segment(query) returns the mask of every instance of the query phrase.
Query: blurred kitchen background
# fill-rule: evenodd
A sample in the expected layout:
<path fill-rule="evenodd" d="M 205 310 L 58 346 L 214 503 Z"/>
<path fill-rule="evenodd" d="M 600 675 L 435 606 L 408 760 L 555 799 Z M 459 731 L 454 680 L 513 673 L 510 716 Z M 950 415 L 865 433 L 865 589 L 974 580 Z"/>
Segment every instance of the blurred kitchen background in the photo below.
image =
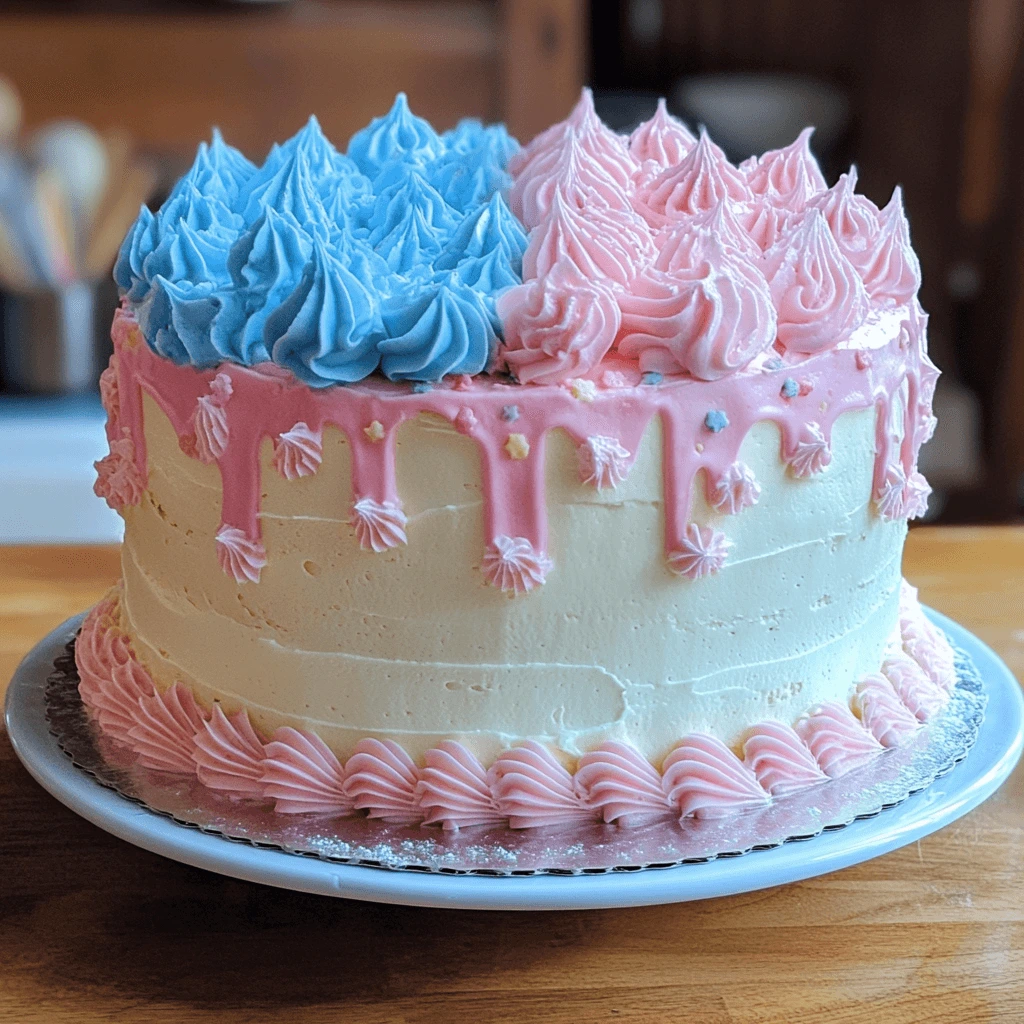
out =
<path fill-rule="evenodd" d="M 505 121 L 521 142 L 569 112 L 583 83 L 592 85 L 600 114 L 623 132 L 653 112 L 658 95 L 691 124 L 704 124 L 734 160 L 790 142 L 806 123 L 818 125 L 812 144 L 830 181 L 856 162 L 862 191 L 882 206 L 897 183 L 903 183 L 915 246 L 921 258 L 933 356 L 944 372 L 936 401 L 940 427 L 922 462 L 935 490 L 929 516 L 949 523 L 1019 519 L 1024 506 L 1024 77 L 1020 71 L 1024 0 L 474 0 L 282 0 L 270 2 L 108 0 L 0 4 L 0 543 L 117 540 L 120 520 L 92 493 L 92 463 L 106 452 L 96 380 L 109 352 L 108 327 L 118 298 L 109 275 L 118 244 L 143 200 L 157 205 L 215 124 L 254 160 L 315 114 L 338 148 L 405 89 L 414 110 L 444 130 L 466 115 Z"/>

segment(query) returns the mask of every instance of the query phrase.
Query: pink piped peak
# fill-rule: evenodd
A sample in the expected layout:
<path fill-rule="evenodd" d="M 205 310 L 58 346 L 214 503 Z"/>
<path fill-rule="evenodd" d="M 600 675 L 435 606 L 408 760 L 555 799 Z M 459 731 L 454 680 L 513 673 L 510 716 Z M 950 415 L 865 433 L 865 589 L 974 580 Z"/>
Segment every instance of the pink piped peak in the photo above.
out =
<path fill-rule="evenodd" d="M 910 243 L 909 226 L 904 212 L 901 189 L 897 186 L 889 202 L 879 215 L 879 232 L 869 260 L 864 267 L 864 282 L 868 295 L 876 301 L 893 305 L 901 305 L 909 302 L 916 295 L 921 283 L 920 263 Z"/>
<path fill-rule="evenodd" d="M 767 197 L 775 205 L 797 212 L 803 209 L 813 198 L 827 189 L 827 185 L 816 160 L 810 150 L 810 138 L 813 133 L 813 128 L 805 128 L 794 142 L 784 148 L 767 152 L 748 168 L 746 176 L 749 187 L 755 195 Z"/>
<path fill-rule="evenodd" d="M 554 757 L 548 749 L 533 741 L 526 741 L 522 746 L 501 754 L 489 770 L 488 779 L 503 817 L 508 818 L 511 828 L 527 828 L 578 823 L 597 819 L 598 811 L 589 805 L 573 777 Z"/>
<path fill-rule="evenodd" d="M 796 723 L 795 732 L 806 745 L 822 770 L 832 778 L 840 777 L 877 754 L 883 748 L 878 740 L 861 725 L 848 706 L 830 702 L 818 706 Z"/>
<path fill-rule="evenodd" d="M 112 509 L 120 511 L 126 507 L 140 504 L 146 484 L 137 466 L 134 443 L 126 428 L 122 436 L 109 441 L 109 454 L 93 464 L 98 476 L 94 484 L 94 493 L 105 500 Z"/>
<path fill-rule="evenodd" d="M 408 544 L 405 529 L 408 518 L 396 502 L 380 502 L 364 497 L 354 503 L 351 521 L 359 544 L 363 549 L 379 553 L 398 546 Z"/>
<path fill-rule="evenodd" d="M 889 653 L 882 666 L 882 673 L 891 684 L 901 700 L 921 722 L 926 722 L 933 718 L 944 706 L 948 699 L 948 693 L 936 682 L 930 678 L 922 667 L 915 659 L 904 653 L 895 651 Z"/>
<path fill-rule="evenodd" d="M 740 761 L 734 753 L 718 739 L 707 735 L 695 734 L 688 737 L 668 755 L 662 767 L 663 787 L 670 804 L 679 817 L 720 818 L 741 811 L 767 806 L 770 797 L 758 782 L 754 772 Z"/>
<path fill-rule="evenodd" d="M 869 304 L 864 285 L 854 268 L 841 252 L 821 212 L 812 208 L 765 254 L 763 268 L 778 315 L 778 346 L 793 353 L 808 355 L 834 346 L 847 338 L 866 320 Z"/>
<path fill-rule="evenodd" d="M 673 811 L 662 784 L 662 778 L 653 766 L 628 745 L 616 742 L 606 742 L 596 750 L 581 756 L 575 782 L 587 805 L 598 809 L 603 821 L 628 826 L 640 825 L 668 816 Z"/>
<path fill-rule="evenodd" d="M 311 430 L 305 422 L 300 421 L 287 431 L 280 433 L 274 445 L 273 463 L 278 472 L 287 480 L 294 480 L 314 475 L 321 465 L 323 456 L 322 432 Z"/>
<path fill-rule="evenodd" d="M 417 791 L 419 805 L 424 815 L 423 824 L 440 824 L 446 830 L 483 824 L 495 824 L 503 821 L 503 815 L 489 786 L 487 773 L 477 758 L 462 745 L 452 741 L 442 741 L 437 747 L 427 752 Z"/>
<path fill-rule="evenodd" d="M 868 676 L 858 684 L 853 704 L 865 728 L 886 748 L 903 745 L 919 728 L 920 724 L 916 717 L 902 701 L 893 686 L 885 676 L 877 673 Z"/>
<path fill-rule="evenodd" d="M 363 739 L 356 746 L 355 751 L 346 764 L 345 794 L 350 798 L 355 809 L 366 811 L 368 817 L 399 824 L 416 822 L 422 819 L 418 804 L 417 789 L 421 773 L 409 756 L 398 744 L 390 740 Z"/>
<path fill-rule="evenodd" d="M 744 743 L 743 752 L 744 764 L 753 772 L 759 783 L 767 792 L 775 796 L 798 791 L 828 780 L 822 769 L 804 742 L 790 726 L 777 722 L 766 722 L 756 727 Z"/>
<path fill-rule="evenodd" d="M 738 461 L 730 464 L 714 483 L 711 500 L 711 504 L 717 511 L 732 515 L 737 514 L 745 508 L 755 505 L 760 498 L 761 488 L 748 464 Z"/>
<path fill-rule="evenodd" d="M 787 456 L 790 473 L 796 478 L 805 478 L 822 472 L 831 462 L 832 456 L 830 443 L 818 423 L 810 422 L 803 426 L 794 446 Z"/>
<path fill-rule="evenodd" d="M 282 727 L 276 731 L 265 749 L 265 758 L 262 763 L 262 784 L 264 797 L 275 800 L 275 810 L 279 813 L 347 816 L 354 811 L 353 799 L 345 792 L 345 772 L 337 757 L 317 735 L 289 727 Z"/>
<path fill-rule="evenodd" d="M 231 378 L 226 373 L 218 373 L 210 383 L 210 394 L 198 397 L 193 420 L 196 456 L 205 463 L 213 463 L 220 459 L 227 448 L 229 437 L 229 425 L 225 408 L 232 394 Z"/>
<path fill-rule="evenodd" d="M 182 683 L 175 683 L 163 693 L 156 692 L 139 698 L 134 723 L 128 734 L 133 749 L 138 755 L 138 762 L 145 767 L 173 773 L 191 774 L 195 772 L 196 736 L 205 724 L 205 715 L 196 702 L 191 690 Z"/>
<path fill-rule="evenodd" d="M 851 166 L 849 173 L 843 174 L 832 188 L 814 197 L 808 205 L 821 211 L 841 252 L 863 277 L 873 260 L 879 234 L 879 212 L 876 206 L 867 198 L 856 193 L 857 169 Z"/>
<path fill-rule="evenodd" d="M 265 747 L 252 726 L 247 712 L 243 709 L 228 717 L 219 704 L 214 704 L 209 718 L 196 733 L 193 756 L 199 780 L 206 786 L 234 797 L 263 798 L 263 762 L 265 758 Z"/>
<path fill-rule="evenodd" d="M 216 536 L 217 554 L 222 570 L 240 584 L 248 582 L 259 583 L 261 571 L 267 562 L 266 552 L 261 542 L 250 539 L 243 531 L 235 527 L 225 525 L 221 527 Z"/>
<path fill-rule="evenodd" d="M 651 161 L 661 169 L 680 164 L 696 145 L 697 139 L 681 121 L 669 114 L 665 99 L 661 98 L 658 102 L 656 112 L 653 117 L 639 125 L 629 137 L 629 151 L 640 165 Z"/>
<path fill-rule="evenodd" d="M 600 435 L 592 435 L 579 445 L 577 453 L 579 476 L 581 481 L 597 489 L 614 488 L 626 478 L 632 454 L 620 444 L 617 438 Z"/>
<path fill-rule="evenodd" d="M 889 747 L 901 745 L 917 735 L 921 678 L 932 690 L 935 714 L 950 696 L 926 668 L 893 647 L 884 673 L 860 681 L 853 702 L 859 719 L 845 705 L 829 704 L 814 709 L 793 727 L 773 721 L 753 727 L 744 744 L 742 761 L 716 738 L 690 735 L 667 756 L 660 772 L 631 746 L 611 740 L 580 757 L 574 774 L 544 745 L 530 740 L 501 754 L 488 770 L 463 744 L 447 739 L 426 753 L 422 768 L 395 742 L 362 738 L 344 764 L 316 733 L 285 726 L 264 743 L 244 710 L 228 716 L 217 703 L 205 710 L 181 682 L 160 694 L 119 626 L 119 590 L 115 590 L 86 616 L 74 649 L 83 703 L 104 734 L 134 751 L 142 765 L 159 771 L 196 776 L 201 783 L 228 798 L 273 801 L 277 813 L 335 817 L 361 814 L 395 823 L 438 825 L 446 829 L 505 823 L 514 828 L 562 827 L 601 821 L 629 828 L 667 816 L 719 817 L 765 806 L 769 801 L 843 774 Z M 929 631 L 928 642 L 949 645 L 921 614 L 913 589 L 905 586 L 901 594 L 901 640 L 908 647 Z M 902 688 L 892 681 L 895 674 L 910 682 Z"/>
<path fill-rule="evenodd" d="M 679 549 L 670 553 L 668 559 L 670 569 L 676 574 L 695 580 L 717 573 L 726 562 L 731 543 L 722 532 L 711 527 L 690 523 L 687 527 L 683 542 Z"/>
<path fill-rule="evenodd" d="M 536 551 L 527 538 L 519 537 L 498 536 L 486 551 L 481 566 L 486 581 L 501 590 L 514 595 L 525 594 L 544 583 L 553 566 L 551 559 L 541 552 Z"/>

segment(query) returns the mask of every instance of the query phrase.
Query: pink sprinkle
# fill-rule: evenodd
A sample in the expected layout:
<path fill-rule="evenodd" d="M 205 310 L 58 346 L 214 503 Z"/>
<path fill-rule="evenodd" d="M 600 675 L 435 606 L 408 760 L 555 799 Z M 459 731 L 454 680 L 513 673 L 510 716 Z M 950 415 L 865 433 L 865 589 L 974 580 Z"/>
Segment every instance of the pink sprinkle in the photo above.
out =
<path fill-rule="evenodd" d="M 811 393 L 813 386 L 810 381 L 805 380 L 799 381 L 799 390 L 798 392 L 799 396 L 803 397 Z"/>
<path fill-rule="evenodd" d="M 462 407 L 456 416 L 454 422 L 455 427 L 460 433 L 469 434 L 477 424 L 477 419 L 472 410 L 468 407 Z"/>
<path fill-rule="evenodd" d="M 872 358 L 869 352 L 862 350 L 858 350 L 856 354 L 856 364 L 858 369 L 863 370 L 869 368 L 872 364 Z"/>

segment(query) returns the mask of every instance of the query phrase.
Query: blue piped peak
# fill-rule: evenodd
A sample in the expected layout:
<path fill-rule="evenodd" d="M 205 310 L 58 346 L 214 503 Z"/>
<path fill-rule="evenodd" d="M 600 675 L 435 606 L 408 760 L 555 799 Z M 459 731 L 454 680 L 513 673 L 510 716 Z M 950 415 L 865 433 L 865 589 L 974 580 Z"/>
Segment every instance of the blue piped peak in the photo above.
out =
<path fill-rule="evenodd" d="M 405 94 L 398 95 L 390 112 L 354 135 L 343 155 L 325 137 L 315 116 L 292 139 L 273 147 L 261 167 L 255 166 L 214 131 L 212 141 L 200 145 L 193 165 L 155 214 L 143 206 L 120 251 L 113 274 L 152 349 L 175 362 L 207 367 L 226 361 L 247 365 L 273 360 L 313 387 L 356 382 L 379 370 L 393 380 L 436 381 L 446 374 L 479 374 L 491 364 L 501 332 L 494 301 L 499 292 L 520 282 L 527 235 L 502 195 L 511 182 L 504 167 L 519 146 L 504 128 L 469 119 L 441 135 L 410 110 Z"/>

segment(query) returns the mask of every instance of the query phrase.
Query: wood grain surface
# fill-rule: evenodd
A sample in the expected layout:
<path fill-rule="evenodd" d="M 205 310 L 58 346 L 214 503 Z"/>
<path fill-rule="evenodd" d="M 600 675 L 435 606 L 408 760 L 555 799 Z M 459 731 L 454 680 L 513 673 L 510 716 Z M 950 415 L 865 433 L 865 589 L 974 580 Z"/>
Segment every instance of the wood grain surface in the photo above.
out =
<path fill-rule="evenodd" d="M 658 1021 L 706 1024 L 860 1024 L 1024 1022 L 1024 768 L 982 807 L 933 836 L 867 864 L 802 883 L 721 900 L 629 910 L 516 914 L 413 909 L 312 897 L 231 880 L 171 862 L 112 838 L 64 809 L 30 780 L 4 741 L 0 746 L 0 1021 L 255 1022 L 502 1022 Z M 1024 672 L 1024 528 L 916 529 L 907 544 L 906 571 L 927 602 L 957 619 L 994 647 L 1020 677 Z M 54 626 L 98 598 L 117 575 L 117 551 L 103 548 L 0 548 L 0 681 L 5 683 L 21 654 Z"/>

